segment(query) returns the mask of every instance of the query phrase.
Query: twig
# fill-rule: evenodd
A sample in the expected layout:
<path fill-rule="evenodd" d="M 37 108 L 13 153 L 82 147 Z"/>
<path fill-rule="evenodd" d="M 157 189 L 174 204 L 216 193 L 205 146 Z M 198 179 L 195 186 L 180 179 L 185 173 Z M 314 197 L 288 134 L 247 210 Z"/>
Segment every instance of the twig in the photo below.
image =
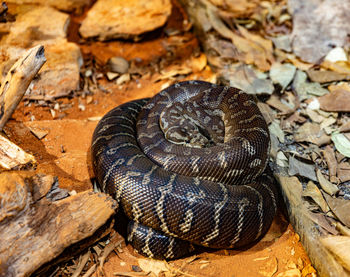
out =
<path fill-rule="evenodd" d="M 75 271 L 72 275 L 72 277 L 76 277 L 80 276 L 80 275 L 82 271 L 89 259 L 91 252 L 89 251 L 83 255 L 80 256 L 79 262 L 78 266 Z"/>

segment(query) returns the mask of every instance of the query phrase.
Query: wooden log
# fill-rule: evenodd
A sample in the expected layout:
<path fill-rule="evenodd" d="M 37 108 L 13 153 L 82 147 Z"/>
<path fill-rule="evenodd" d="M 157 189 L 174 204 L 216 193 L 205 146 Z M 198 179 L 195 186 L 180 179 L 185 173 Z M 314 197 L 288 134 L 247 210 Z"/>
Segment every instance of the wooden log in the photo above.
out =
<path fill-rule="evenodd" d="M 97 240 L 89 241 L 89 237 L 99 230 L 100 236 L 104 234 L 102 227 L 113 215 L 117 206 L 116 202 L 111 197 L 104 194 L 87 191 L 56 201 L 57 195 L 62 194 L 55 182 L 55 178 L 39 175 L 29 177 L 17 172 L 4 172 L 0 176 L 0 276 L 28 276 L 42 266 L 60 255 L 68 247 L 75 244 L 75 250 L 79 250 L 81 245 L 77 242 L 84 240 L 84 247 Z M 74 251 L 69 253 L 65 252 L 66 256 L 74 255 Z"/>
<path fill-rule="evenodd" d="M 32 80 L 42 66 L 46 61 L 44 53 L 44 48 L 41 44 L 37 46 L 32 48 L 25 52 L 23 56 L 15 62 L 16 63 L 12 66 L 0 87 L 0 131 L 1 131 L 21 100 L 27 89 Z"/>

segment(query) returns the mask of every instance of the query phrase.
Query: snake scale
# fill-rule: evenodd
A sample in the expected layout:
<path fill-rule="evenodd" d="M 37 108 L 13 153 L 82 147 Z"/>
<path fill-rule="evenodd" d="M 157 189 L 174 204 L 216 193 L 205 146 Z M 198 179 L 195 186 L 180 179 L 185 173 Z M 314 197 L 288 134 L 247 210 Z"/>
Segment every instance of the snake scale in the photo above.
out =
<path fill-rule="evenodd" d="M 128 227 L 128 239 L 137 251 L 146 256 L 161 259 L 171 259 L 179 257 L 192 251 L 194 244 L 214 248 L 236 248 L 248 245 L 258 240 L 266 233 L 270 226 L 276 211 L 277 193 L 271 175 L 265 170 L 268 160 L 270 141 L 267 125 L 252 96 L 232 87 L 221 86 L 202 81 L 187 81 L 175 84 L 163 90 L 150 99 L 135 100 L 119 106 L 107 113 L 98 124 L 94 132 L 91 146 L 94 171 L 101 189 L 118 200 L 123 211 L 130 220 Z"/>

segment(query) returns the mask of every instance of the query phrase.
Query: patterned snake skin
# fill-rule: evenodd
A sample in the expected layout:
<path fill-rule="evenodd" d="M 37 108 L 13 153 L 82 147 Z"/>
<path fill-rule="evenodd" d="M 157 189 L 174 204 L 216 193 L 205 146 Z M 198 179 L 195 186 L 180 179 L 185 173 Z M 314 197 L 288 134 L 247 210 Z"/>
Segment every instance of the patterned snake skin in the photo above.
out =
<path fill-rule="evenodd" d="M 248 245 L 256 241 L 264 235 L 270 226 L 276 211 L 277 192 L 270 175 L 265 171 L 270 143 L 268 129 L 265 121 L 252 97 L 237 89 L 216 85 L 201 81 L 187 81 L 170 86 L 150 99 L 137 100 L 122 105 L 112 110 L 104 116 L 97 126 L 93 136 L 92 153 L 94 171 L 102 190 L 110 194 L 118 200 L 124 212 L 131 221 L 128 227 L 128 239 L 139 252 L 147 256 L 160 259 L 170 259 L 179 257 L 188 253 L 193 249 L 192 244 L 215 248 L 236 248 Z"/>

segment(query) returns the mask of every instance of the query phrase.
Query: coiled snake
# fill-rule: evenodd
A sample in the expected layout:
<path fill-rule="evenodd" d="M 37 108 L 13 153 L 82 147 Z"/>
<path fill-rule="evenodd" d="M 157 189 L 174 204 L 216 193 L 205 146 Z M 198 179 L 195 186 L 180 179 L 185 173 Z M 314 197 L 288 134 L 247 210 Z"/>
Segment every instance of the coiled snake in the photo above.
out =
<path fill-rule="evenodd" d="M 187 81 L 170 86 L 150 99 L 132 101 L 115 108 L 105 115 L 98 124 L 93 134 L 92 149 L 93 168 L 102 190 L 110 194 L 119 201 L 124 212 L 131 220 L 128 229 L 128 239 L 139 252 L 150 257 L 162 259 L 176 258 L 189 252 L 194 244 L 215 248 L 228 248 L 245 246 L 261 238 L 267 231 L 275 215 L 277 193 L 271 177 L 264 172 L 267 164 L 270 141 L 267 125 L 255 102 L 251 96 L 235 88 L 215 85 L 204 81 Z"/>

